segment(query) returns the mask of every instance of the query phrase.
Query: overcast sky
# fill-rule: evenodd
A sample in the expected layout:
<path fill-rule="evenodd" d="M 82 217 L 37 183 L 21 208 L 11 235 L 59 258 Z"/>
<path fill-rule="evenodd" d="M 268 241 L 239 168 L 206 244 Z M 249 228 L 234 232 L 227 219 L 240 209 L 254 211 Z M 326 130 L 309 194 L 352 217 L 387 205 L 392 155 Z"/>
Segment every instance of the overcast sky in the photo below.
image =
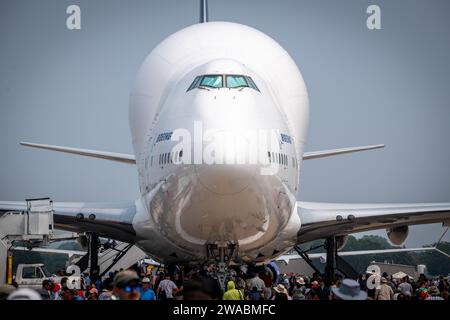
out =
<path fill-rule="evenodd" d="M 259 29 L 275 39 L 290 53 L 298 65 L 306 82 L 311 102 L 311 120 L 306 151 L 383 143 L 388 147 L 382 150 L 304 162 L 299 196 L 300 200 L 338 202 L 450 202 L 450 18 L 450 0 L 408 0 L 384 1 L 346 0 L 336 1 L 210 0 L 210 19 L 243 23 Z M 138 195 L 137 173 L 134 166 L 19 147 L 19 140 L 128 153 L 133 152 L 128 124 L 128 96 L 137 70 L 150 51 L 169 34 L 198 21 L 198 0 L 126 0 L 0 0 L 0 141 L 1 145 L 0 176 L 0 200 L 20 200 L 30 197 L 50 196 L 54 201 L 111 201 L 135 199 Z M 415 246 L 437 241 L 444 229 L 439 225 L 412 227 L 406 245 Z M 80 5 L 82 14 L 82 30 L 71 31 L 66 28 L 66 8 L 72 4 Z M 381 7 L 382 30 L 368 30 L 366 9 L 372 3 Z M 443 239 L 450 242 L 450 233 Z"/>

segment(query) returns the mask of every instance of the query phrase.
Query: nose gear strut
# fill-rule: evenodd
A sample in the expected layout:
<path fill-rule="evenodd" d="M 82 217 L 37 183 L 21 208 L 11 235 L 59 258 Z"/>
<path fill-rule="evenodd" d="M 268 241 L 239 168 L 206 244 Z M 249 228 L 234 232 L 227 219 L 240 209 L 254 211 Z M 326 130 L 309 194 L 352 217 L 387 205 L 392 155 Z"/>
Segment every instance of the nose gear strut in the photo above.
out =
<path fill-rule="evenodd" d="M 229 277 L 231 273 L 228 267 L 231 261 L 237 259 L 238 255 L 238 245 L 230 243 L 216 243 L 212 244 L 207 244 L 206 247 L 207 253 L 207 257 L 208 261 L 216 267 L 209 271 L 209 276 L 210 276 L 218 281 L 221 288 L 224 292 L 226 289 L 226 281 Z"/>

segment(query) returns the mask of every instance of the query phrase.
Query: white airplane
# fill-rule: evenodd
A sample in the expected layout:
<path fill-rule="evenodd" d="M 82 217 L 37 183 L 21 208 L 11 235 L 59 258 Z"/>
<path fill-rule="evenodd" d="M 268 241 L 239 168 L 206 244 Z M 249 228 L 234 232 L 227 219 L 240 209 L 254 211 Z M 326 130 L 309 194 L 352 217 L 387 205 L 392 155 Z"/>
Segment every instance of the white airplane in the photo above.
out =
<path fill-rule="evenodd" d="M 74 232 L 92 232 L 101 236 L 135 244 L 154 258 L 165 263 L 198 263 L 211 260 L 222 263 L 263 263 L 276 259 L 298 244 L 317 239 L 327 239 L 332 250 L 343 245 L 348 234 L 378 229 L 387 229 L 389 239 L 396 244 L 403 243 L 408 233 L 408 225 L 442 222 L 448 226 L 450 219 L 450 203 L 412 204 L 346 204 L 314 203 L 297 201 L 303 161 L 384 147 L 379 145 L 310 152 L 304 152 L 309 116 L 308 94 L 301 73 L 292 58 L 276 41 L 259 31 L 241 24 L 225 22 L 208 22 L 204 15 L 200 23 L 185 28 L 168 37 L 153 50 L 140 68 L 130 100 L 129 118 L 134 154 L 124 154 L 22 142 L 22 145 L 120 162 L 135 165 L 139 175 L 140 195 L 137 200 L 124 203 L 54 203 L 54 221 L 57 228 Z M 26 209 L 25 202 L 0 202 L 0 212 L 21 211 Z M 230 147 L 223 137 L 231 138 L 236 143 Z M 254 139 L 266 136 L 266 144 Z M 238 158 L 246 161 L 221 161 Z"/>

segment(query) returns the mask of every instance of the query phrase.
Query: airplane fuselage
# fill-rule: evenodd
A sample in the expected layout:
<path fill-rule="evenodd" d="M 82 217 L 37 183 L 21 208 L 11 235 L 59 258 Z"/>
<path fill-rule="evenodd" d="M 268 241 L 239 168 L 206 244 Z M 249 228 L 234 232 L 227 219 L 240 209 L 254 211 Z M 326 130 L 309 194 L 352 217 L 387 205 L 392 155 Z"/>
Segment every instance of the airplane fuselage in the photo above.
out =
<path fill-rule="evenodd" d="M 309 111 L 307 92 L 301 75 L 292 59 L 276 42 L 254 29 L 233 23 L 216 22 L 196 25 L 184 29 L 169 37 L 153 50 L 140 69 L 130 101 L 130 123 L 140 183 L 141 197 L 137 202 L 137 214 L 132 224 L 141 239 L 137 245 L 163 261 L 190 261 L 205 260 L 207 244 L 236 245 L 241 261 L 264 261 L 278 256 L 295 245 L 301 222 L 296 212 L 296 197 Z"/>

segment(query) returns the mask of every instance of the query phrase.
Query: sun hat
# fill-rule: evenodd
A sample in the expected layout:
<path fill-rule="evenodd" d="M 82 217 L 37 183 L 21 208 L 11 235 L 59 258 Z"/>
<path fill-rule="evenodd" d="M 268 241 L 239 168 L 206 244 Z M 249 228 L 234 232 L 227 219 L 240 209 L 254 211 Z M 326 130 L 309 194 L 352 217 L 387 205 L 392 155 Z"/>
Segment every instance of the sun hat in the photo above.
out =
<path fill-rule="evenodd" d="M 338 288 L 332 288 L 332 291 L 334 295 L 343 300 L 366 300 L 367 298 L 367 293 L 359 288 L 361 287 L 360 286 L 358 282 L 354 280 L 350 279 L 344 279 L 341 284 L 342 285 Z"/>
<path fill-rule="evenodd" d="M 283 284 L 278 284 L 275 288 L 274 286 L 274 290 L 278 293 L 288 294 L 287 290 Z"/>
<path fill-rule="evenodd" d="M 8 296 L 7 300 L 42 300 L 40 294 L 33 290 L 28 288 L 20 288 L 22 289 L 18 289 L 13 292 Z"/>

